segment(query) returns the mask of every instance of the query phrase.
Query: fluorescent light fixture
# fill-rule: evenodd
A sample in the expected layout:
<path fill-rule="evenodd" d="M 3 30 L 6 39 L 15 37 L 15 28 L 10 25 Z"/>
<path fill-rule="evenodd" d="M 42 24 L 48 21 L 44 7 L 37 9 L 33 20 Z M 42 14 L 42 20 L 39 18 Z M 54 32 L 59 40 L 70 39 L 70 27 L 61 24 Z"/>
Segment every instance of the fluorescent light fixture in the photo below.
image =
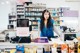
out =
<path fill-rule="evenodd" d="M 7 1 L 6 0 L 6 4 L 9 4 L 11 2 Z"/>

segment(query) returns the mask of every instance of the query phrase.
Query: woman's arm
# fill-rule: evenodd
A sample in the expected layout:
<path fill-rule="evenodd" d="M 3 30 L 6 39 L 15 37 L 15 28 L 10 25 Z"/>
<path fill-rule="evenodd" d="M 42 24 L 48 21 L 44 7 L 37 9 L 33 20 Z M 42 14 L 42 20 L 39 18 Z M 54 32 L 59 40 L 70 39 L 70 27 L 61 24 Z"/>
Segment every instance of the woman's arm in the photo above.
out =
<path fill-rule="evenodd" d="M 60 37 L 61 33 L 62 34 L 60 30 L 60 29 L 57 28 L 54 24 L 54 20 L 53 19 L 51 20 L 53 24 L 54 29 L 53 27 L 53 29 L 56 34 Z"/>
<path fill-rule="evenodd" d="M 41 20 L 38 20 L 38 34 L 40 38 L 41 33 L 40 28 L 40 24 Z"/>
<path fill-rule="evenodd" d="M 56 34 L 60 37 L 61 36 L 61 32 L 60 29 L 59 29 L 55 26 L 54 25 L 54 30 Z"/>

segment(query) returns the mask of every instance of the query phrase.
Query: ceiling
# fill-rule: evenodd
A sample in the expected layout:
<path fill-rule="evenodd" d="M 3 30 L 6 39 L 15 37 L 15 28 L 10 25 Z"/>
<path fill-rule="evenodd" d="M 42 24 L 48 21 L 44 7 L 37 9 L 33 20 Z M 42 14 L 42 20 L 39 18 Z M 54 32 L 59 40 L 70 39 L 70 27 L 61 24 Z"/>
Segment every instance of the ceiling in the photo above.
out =
<path fill-rule="evenodd" d="M 9 3 L 17 0 L 0 0 L 0 5 L 3 4 L 1 5 L 6 4 L 11 4 Z"/>

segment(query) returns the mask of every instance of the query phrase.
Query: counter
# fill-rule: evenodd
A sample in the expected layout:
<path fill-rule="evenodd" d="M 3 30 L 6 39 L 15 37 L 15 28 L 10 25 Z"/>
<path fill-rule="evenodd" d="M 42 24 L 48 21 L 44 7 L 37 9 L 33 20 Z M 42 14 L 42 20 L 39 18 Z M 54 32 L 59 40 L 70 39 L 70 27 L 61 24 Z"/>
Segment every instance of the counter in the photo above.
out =
<path fill-rule="evenodd" d="M 53 40 L 55 41 L 49 41 L 49 43 L 33 43 L 35 42 L 27 43 L 16 43 L 4 42 L 0 42 L 0 48 L 16 48 L 16 45 L 20 45 L 29 46 L 40 46 L 49 45 L 53 45 L 54 43 L 61 44 L 66 44 L 62 41 L 56 40 L 57 41 Z M 60 42 L 57 42 L 58 41 Z"/>

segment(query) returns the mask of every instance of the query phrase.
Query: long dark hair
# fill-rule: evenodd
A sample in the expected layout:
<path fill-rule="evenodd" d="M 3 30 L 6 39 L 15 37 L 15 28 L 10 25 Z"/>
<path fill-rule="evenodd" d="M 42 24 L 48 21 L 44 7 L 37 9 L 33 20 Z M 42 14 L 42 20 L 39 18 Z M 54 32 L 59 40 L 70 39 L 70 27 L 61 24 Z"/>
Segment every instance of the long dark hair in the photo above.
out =
<path fill-rule="evenodd" d="M 47 12 L 49 13 L 49 16 L 47 24 L 47 28 L 51 27 L 52 26 L 53 28 L 53 23 L 51 21 L 51 17 L 50 13 L 46 8 L 42 13 L 40 26 L 40 30 L 42 30 L 45 24 L 44 23 L 45 18 L 44 17 L 44 13 Z"/>

